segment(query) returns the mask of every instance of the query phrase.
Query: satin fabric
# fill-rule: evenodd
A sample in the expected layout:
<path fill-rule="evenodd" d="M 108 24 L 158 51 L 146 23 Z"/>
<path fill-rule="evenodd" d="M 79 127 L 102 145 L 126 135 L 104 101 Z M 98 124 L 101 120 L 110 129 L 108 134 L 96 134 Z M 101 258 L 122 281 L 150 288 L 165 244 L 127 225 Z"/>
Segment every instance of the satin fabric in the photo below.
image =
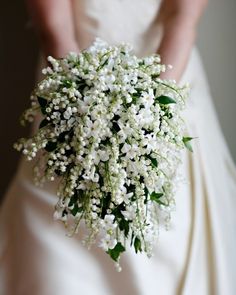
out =
<path fill-rule="evenodd" d="M 181 185 L 176 195 L 176 209 L 172 216 L 169 229 L 161 227 L 159 241 L 155 248 L 153 257 L 149 259 L 143 254 L 136 255 L 132 250 L 128 249 L 121 259 L 122 273 L 117 273 L 111 260 L 101 249 L 94 247 L 89 251 L 81 244 L 84 228 L 78 235 L 71 238 L 65 236 L 65 230 L 61 224 L 53 220 L 53 213 L 57 198 L 55 192 L 57 183 L 50 183 L 42 188 L 35 187 L 32 178 L 32 163 L 21 159 L 18 169 L 10 185 L 0 212 L 0 295 L 72 295 L 109 294 L 148 295 L 152 294 L 165 295 L 216 295 L 233 295 L 236 291 L 235 275 L 236 265 L 235 247 L 236 205 L 236 170 L 217 119 L 203 67 L 197 49 L 193 48 L 189 61 L 181 82 L 188 81 L 191 85 L 191 94 L 184 114 L 190 136 L 196 137 L 193 143 L 194 154 L 184 151 L 181 171 L 185 180 Z M 74 21 L 79 46 L 86 49 L 97 35 L 112 44 L 125 41 L 134 45 L 135 52 L 140 56 L 156 52 L 162 33 L 161 27 L 155 21 L 160 2 L 153 0 L 83 0 L 74 0 Z"/>

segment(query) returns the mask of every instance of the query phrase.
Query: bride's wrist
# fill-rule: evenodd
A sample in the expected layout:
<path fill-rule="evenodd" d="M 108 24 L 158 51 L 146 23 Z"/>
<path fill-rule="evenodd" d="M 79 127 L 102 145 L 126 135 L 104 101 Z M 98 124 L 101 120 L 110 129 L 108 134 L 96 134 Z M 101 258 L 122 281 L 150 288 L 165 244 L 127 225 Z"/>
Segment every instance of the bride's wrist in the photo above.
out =
<path fill-rule="evenodd" d="M 67 39 L 59 40 L 53 40 L 52 38 L 48 40 L 42 40 L 42 49 L 45 57 L 49 56 L 50 55 L 56 58 L 61 58 L 63 57 L 70 52 L 79 52 L 79 48 L 78 44 L 76 40 L 70 40 L 72 39 L 66 40 Z"/>

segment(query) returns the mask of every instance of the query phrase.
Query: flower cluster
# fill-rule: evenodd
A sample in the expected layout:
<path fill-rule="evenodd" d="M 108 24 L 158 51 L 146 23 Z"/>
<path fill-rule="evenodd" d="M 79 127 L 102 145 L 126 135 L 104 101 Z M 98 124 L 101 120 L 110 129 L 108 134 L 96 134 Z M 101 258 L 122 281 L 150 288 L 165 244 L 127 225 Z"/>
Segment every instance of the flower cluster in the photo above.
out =
<path fill-rule="evenodd" d="M 181 151 L 191 138 L 184 137 L 185 125 L 180 113 L 184 107 L 187 94 L 186 87 L 178 87 L 174 81 L 160 79 L 160 74 L 167 69 L 160 62 L 160 57 L 156 55 L 137 59 L 129 45 L 111 46 L 98 38 L 93 45 L 79 54 L 71 53 L 62 59 L 47 58 L 51 65 L 42 71 L 46 76 L 38 85 L 32 95 L 32 105 L 23 115 L 23 121 L 32 121 L 39 111 L 43 117 L 38 130 L 32 138 L 19 140 L 15 147 L 26 155 L 28 160 L 32 160 L 40 152 L 38 164 L 35 170 L 36 184 L 59 177 L 58 195 L 59 199 L 55 209 L 55 218 L 63 221 L 71 234 L 77 232 L 80 222 L 84 222 L 88 230 L 85 238 L 86 244 L 98 243 L 118 264 L 121 253 L 125 251 L 128 242 L 138 252 L 145 251 L 149 257 L 157 239 L 161 215 L 168 218 L 174 203 L 174 193 L 178 184 L 177 177 L 177 169 L 181 161 Z"/>

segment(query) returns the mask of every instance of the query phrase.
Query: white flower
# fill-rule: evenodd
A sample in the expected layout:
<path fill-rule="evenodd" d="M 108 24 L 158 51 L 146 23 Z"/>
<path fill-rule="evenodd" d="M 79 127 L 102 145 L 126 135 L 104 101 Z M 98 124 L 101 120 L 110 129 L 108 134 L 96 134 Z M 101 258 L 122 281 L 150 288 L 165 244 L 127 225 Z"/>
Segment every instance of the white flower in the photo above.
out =
<path fill-rule="evenodd" d="M 100 157 L 100 160 L 104 162 L 108 161 L 109 157 L 109 155 L 108 151 L 103 150 L 99 150 L 98 153 Z"/>
<path fill-rule="evenodd" d="M 100 245 L 100 246 L 104 251 L 108 251 L 108 249 L 112 249 L 116 246 L 117 242 L 118 241 L 114 238 L 110 238 L 110 236 L 107 236 L 107 237 L 101 240 Z"/>
<path fill-rule="evenodd" d="M 136 218 L 136 211 L 137 209 L 134 203 L 132 206 L 127 207 L 125 211 L 121 211 L 125 218 L 129 220 L 132 220 Z"/>
<path fill-rule="evenodd" d="M 122 153 L 126 153 L 130 151 L 131 149 L 131 145 L 130 145 L 126 143 L 125 143 L 122 148 L 121 151 Z"/>
<path fill-rule="evenodd" d="M 68 107 L 64 113 L 63 112 L 63 117 L 68 120 L 68 118 L 69 120 L 72 114 L 72 110 L 71 107 Z"/>

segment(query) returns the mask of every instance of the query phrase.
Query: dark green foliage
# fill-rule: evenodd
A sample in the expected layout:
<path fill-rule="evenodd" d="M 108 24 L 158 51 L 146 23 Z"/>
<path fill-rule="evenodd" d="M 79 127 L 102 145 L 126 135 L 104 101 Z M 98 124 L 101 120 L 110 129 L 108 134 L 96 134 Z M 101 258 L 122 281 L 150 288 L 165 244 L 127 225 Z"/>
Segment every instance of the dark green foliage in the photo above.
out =
<path fill-rule="evenodd" d="M 151 162 L 152 166 L 156 168 L 158 166 L 158 162 L 157 159 L 154 158 L 149 155 L 146 155 L 146 159 L 147 157 Z"/>
<path fill-rule="evenodd" d="M 58 137 L 58 141 L 61 143 L 65 142 L 65 136 L 70 132 L 66 131 L 64 132 L 62 132 Z"/>
<path fill-rule="evenodd" d="M 124 231 L 125 237 L 128 237 L 129 231 L 129 225 L 130 221 L 126 220 L 124 218 L 120 220 L 119 223 L 119 227 L 121 231 Z"/>
<path fill-rule="evenodd" d="M 140 96 L 139 94 L 133 94 L 132 97 L 132 103 L 135 104 L 136 104 L 138 99 Z"/>
<path fill-rule="evenodd" d="M 161 197 L 163 197 L 164 193 L 160 193 L 152 192 L 151 195 L 146 187 L 144 188 L 145 198 L 146 196 L 145 201 L 145 205 L 147 202 L 149 194 L 150 196 L 150 200 L 153 201 L 154 201 L 159 204 L 166 205 L 165 203 L 161 201 Z"/>
<path fill-rule="evenodd" d="M 114 116 L 112 120 L 112 125 L 113 123 L 112 127 L 112 131 L 115 133 L 119 132 L 120 130 L 120 128 L 117 122 L 120 118 L 120 116 L 118 115 L 114 115 Z"/>
<path fill-rule="evenodd" d="M 110 144 L 109 138 L 105 138 L 107 139 L 101 140 L 100 145 L 104 145 L 105 146 Z"/>
<path fill-rule="evenodd" d="M 163 195 L 163 193 L 159 193 L 153 192 L 150 194 L 150 200 L 154 201 L 159 202 L 159 200 Z"/>
<path fill-rule="evenodd" d="M 168 205 L 164 203 L 161 199 L 161 197 L 165 194 L 161 193 L 152 192 L 150 195 L 150 200 L 155 202 L 159 204 L 159 205 L 163 205 L 166 206 Z"/>
<path fill-rule="evenodd" d="M 138 237 L 135 237 L 134 244 L 135 252 L 137 253 L 138 252 L 142 252 L 141 241 Z"/>
<path fill-rule="evenodd" d="M 64 80 L 62 83 L 63 87 L 70 88 L 72 85 L 72 81 L 70 80 Z"/>
<path fill-rule="evenodd" d="M 119 241 L 113 249 L 109 249 L 106 253 L 109 254 L 112 259 L 117 262 L 119 257 L 120 257 L 120 254 L 125 251 L 125 248 Z"/>
<path fill-rule="evenodd" d="M 71 197 L 68 205 L 69 207 L 75 204 L 76 202 L 77 204 L 78 199 L 78 195 L 76 191 L 75 194 Z"/>
<path fill-rule="evenodd" d="M 47 119 L 43 119 L 40 124 L 39 127 L 40 128 L 42 128 L 46 126 L 49 122 Z"/>
<path fill-rule="evenodd" d="M 58 176 L 62 176 L 63 172 L 61 170 L 57 169 L 56 168 L 55 172 L 57 175 Z"/>
<path fill-rule="evenodd" d="M 75 216 L 78 212 L 82 212 L 83 210 L 83 208 L 82 207 L 78 207 L 78 204 L 74 204 L 73 210 L 72 208 L 70 211 L 73 216 Z"/>
<path fill-rule="evenodd" d="M 190 142 L 193 138 L 191 137 L 183 137 L 183 139 L 182 140 L 186 148 L 191 152 L 193 152 L 193 149 Z"/>
<path fill-rule="evenodd" d="M 113 122 L 112 129 L 113 132 L 116 133 L 120 131 L 120 128 L 117 122 Z"/>
<path fill-rule="evenodd" d="M 109 207 L 111 200 L 111 193 L 107 193 L 102 199 L 102 209 L 101 216 L 104 220 L 105 215 L 107 214 L 107 210 Z"/>
<path fill-rule="evenodd" d="M 79 196 L 82 200 L 83 196 L 83 191 L 81 190 L 77 190 L 79 191 L 75 191 L 74 195 L 70 198 L 70 201 L 68 205 L 69 207 L 73 206 L 73 209 L 70 209 L 71 214 L 74 216 L 79 212 L 82 212 L 83 211 L 83 207 L 79 207 L 78 200 L 79 202 Z"/>
<path fill-rule="evenodd" d="M 147 188 L 146 187 L 144 188 L 145 198 L 144 203 L 146 204 L 148 200 L 149 192 Z"/>
<path fill-rule="evenodd" d="M 57 142 L 55 142 L 49 141 L 46 146 L 45 149 L 46 151 L 50 152 L 54 151 L 57 147 Z"/>
<path fill-rule="evenodd" d="M 163 95 L 161 96 L 160 96 L 156 98 L 160 104 L 166 104 L 164 105 L 168 104 L 175 103 L 177 102 L 172 98 L 168 96 Z"/>
<path fill-rule="evenodd" d="M 112 210 L 112 213 L 115 217 L 118 223 L 119 228 L 122 232 L 123 230 L 125 235 L 127 238 L 129 231 L 129 225 L 130 221 L 125 219 L 125 218 L 121 212 L 125 210 L 125 206 L 123 202 L 122 204 L 121 204 Z"/>
<path fill-rule="evenodd" d="M 44 98 L 37 96 L 38 102 L 40 106 L 42 114 L 46 115 L 44 114 L 46 114 L 46 109 L 48 101 Z"/>
<path fill-rule="evenodd" d="M 80 80 L 77 84 L 77 86 L 80 92 L 83 93 L 84 90 L 87 85 L 85 81 L 84 80 Z"/>

